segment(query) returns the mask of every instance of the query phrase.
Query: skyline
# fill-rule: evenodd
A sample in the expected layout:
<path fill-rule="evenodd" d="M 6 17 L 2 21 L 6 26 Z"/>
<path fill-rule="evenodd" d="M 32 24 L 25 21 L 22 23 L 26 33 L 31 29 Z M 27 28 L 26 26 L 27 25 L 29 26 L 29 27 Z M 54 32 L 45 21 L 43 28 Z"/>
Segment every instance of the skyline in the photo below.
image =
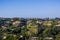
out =
<path fill-rule="evenodd" d="M 60 19 L 60 1 L 58 0 L 0 0 L 0 17 L 18 17 L 31 18 L 46 18 L 47 17 L 52 18 L 59 17 Z"/>

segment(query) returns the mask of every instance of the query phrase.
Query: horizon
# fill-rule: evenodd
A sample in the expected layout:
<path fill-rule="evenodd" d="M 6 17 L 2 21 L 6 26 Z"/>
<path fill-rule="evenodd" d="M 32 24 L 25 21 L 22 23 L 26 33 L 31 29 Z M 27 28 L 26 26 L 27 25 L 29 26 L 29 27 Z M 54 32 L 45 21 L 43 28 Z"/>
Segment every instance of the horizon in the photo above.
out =
<path fill-rule="evenodd" d="M 20 17 L 27 18 L 56 18 L 56 17 L 60 18 L 60 10 L 59 12 L 60 8 L 60 0 L 0 0 L 0 17 L 11 18 L 15 17 L 19 17 L 22 18 Z"/>

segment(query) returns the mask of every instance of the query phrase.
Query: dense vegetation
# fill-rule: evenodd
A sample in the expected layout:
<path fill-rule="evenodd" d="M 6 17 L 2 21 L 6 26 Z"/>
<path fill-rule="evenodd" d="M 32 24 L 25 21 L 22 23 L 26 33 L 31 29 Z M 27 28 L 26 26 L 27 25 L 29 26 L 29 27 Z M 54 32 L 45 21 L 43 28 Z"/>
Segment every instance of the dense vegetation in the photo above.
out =
<path fill-rule="evenodd" d="M 42 19 L 40 18 L 0 18 L 0 40 L 60 40 L 60 18 L 51 19 L 47 18 Z"/>

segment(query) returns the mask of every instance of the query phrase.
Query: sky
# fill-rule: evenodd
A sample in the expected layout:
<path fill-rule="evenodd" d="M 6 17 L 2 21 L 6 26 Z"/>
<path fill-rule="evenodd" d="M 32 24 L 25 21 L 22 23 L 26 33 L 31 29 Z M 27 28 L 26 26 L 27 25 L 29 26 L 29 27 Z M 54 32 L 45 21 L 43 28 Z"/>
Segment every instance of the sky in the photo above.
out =
<path fill-rule="evenodd" d="M 46 17 L 52 18 L 59 17 L 60 19 L 60 0 L 0 0 L 0 17 L 17 17 L 30 18 L 48 18 Z"/>

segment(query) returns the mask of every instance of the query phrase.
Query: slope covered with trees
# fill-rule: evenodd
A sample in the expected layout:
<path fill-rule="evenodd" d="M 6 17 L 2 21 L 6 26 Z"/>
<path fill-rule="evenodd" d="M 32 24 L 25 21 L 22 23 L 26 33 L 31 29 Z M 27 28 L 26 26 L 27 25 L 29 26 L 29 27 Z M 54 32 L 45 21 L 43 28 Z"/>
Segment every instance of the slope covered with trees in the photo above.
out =
<path fill-rule="evenodd" d="M 47 18 L 41 19 L 43 18 L 0 18 L 0 40 L 60 40 L 60 18 L 56 18 L 52 19 Z"/>

